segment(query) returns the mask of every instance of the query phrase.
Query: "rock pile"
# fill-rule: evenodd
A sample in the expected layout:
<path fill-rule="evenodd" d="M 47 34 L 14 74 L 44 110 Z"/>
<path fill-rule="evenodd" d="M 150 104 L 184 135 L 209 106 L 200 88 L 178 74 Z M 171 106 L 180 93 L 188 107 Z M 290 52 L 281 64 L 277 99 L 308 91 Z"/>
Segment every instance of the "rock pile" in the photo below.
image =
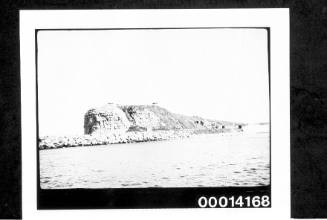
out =
<path fill-rule="evenodd" d="M 101 145 L 113 144 L 126 143 L 132 143 L 141 142 L 156 141 L 167 140 L 181 138 L 187 138 L 194 134 L 194 132 L 189 130 L 179 131 L 165 131 L 143 132 L 136 132 L 116 133 L 112 133 L 105 135 L 91 135 L 73 136 L 67 137 L 68 136 L 59 137 L 55 137 L 47 136 L 39 139 L 39 149 L 52 149 L 68 147 L 86 146 Z"/>

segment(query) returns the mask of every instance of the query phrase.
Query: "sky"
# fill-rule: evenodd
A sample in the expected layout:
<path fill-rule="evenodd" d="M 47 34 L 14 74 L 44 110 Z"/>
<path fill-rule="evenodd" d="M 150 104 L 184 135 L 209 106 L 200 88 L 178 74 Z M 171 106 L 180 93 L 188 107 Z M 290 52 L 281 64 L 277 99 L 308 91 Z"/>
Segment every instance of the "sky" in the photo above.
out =
<path fill-rule="evenodd" d="M 267 43 L 267 31 L 263 29 L 224 29 L 182 29 L 140 30 L 54 31 L 39 31 L 37 40 L 38 48 L 38 78 L 39 128 L 40 136 L 49 135 L 73 135 L 83 134 L 84 113 L 91 108 L 101 107 L 107 103 L 128 104 L 150 104 L 154 102 L 172 112 L 188 115 L 195 115 L 210 119 L 249 123 L 269 122 L 269 93 Z"/>

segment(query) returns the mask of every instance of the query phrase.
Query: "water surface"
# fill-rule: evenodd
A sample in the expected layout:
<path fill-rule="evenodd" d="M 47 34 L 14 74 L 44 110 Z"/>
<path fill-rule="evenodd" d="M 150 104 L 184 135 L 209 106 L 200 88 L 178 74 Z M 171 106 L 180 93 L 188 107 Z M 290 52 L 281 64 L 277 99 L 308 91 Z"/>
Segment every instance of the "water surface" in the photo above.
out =
<path fill-rule="evenodd" d="M 40 175 L 41 189 L 74 188 L 105 188 L 174 187 L 202 187 L 239 186 L 254 186 L 269 185 L 270 164 L 269 159 L 269 133 L 264 132 L 254 133 L 244 133 L 232 133 L 200 135 L 185 139 L 165 141 L 123 144 L 116 144 L 100 146 L 65 148 L 40 151 Z"/>

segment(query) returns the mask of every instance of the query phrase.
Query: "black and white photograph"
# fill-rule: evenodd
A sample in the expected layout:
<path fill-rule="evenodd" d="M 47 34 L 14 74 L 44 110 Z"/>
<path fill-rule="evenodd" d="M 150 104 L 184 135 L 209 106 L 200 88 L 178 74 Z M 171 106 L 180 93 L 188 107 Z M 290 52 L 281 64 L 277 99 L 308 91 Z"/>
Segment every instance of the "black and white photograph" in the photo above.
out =
<path fill-rule="evenodd" d="M 265 194 L 256 207 L 270 207 L 270 84 L 269 61 L 269 28 L 166 28 L 142 28 L 37 30 L 36 34 L 38 144 L 38 179 L 40 190 L 73 190 L 120 189 L 136 189 L 221 188 L 223 192 L 244 191 Z M 207 197 L 201 197 L 198 202 L 199 207 L 207 204 Z M 253 207 L 252 203 L 243 206 Z M 227 207 L 222 201 L 221 207 Z"/>

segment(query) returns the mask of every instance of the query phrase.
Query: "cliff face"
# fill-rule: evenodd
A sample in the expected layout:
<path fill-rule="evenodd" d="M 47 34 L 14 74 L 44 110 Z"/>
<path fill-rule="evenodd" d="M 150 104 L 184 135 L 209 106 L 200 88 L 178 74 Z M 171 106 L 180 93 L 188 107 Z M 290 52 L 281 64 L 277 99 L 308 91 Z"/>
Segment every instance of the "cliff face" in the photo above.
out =
<path fill-rule="evenodd" d="M 84 120 L 84 134 L 90 134 L 97 133 L 104 134 L 108 132 L 126 132 L 129 128 L 131 125 L 124 112 L 116 105 L 112 104 L 109 104 L 97 109 L 92 109 L 88 111 L 85 115 Z"/>
<path fill-rule="evenodd" d="M 84 134 L 96 134 L 118 133 L 132 131 L 144 131 L 167 130 L 182 130 L 187 129 L 203 131 L 207 130 L 210 131 L 217 131 L 225 129 L 236 128 L 237 130 L 239 125 L 233 123 L 210 120 L 195 116 L 186 116 L 172 113 L 165 109 L 156 105 L 124 105 L 108 104 L 100 108 L 90 110 L 85 114 L 84 121 Z"/>

